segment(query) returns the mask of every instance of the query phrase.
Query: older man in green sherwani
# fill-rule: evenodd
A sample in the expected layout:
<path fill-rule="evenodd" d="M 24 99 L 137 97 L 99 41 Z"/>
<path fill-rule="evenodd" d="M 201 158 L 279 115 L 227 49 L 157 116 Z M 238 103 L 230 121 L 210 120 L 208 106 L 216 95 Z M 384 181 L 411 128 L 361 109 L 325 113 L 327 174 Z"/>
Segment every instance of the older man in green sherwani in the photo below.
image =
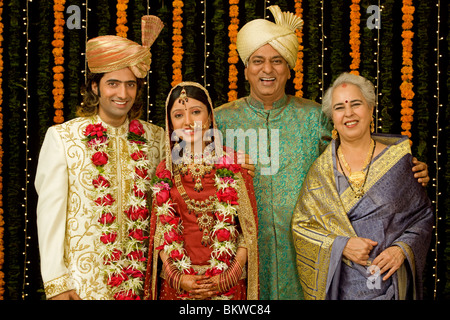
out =
<path fill-rule="evenodd" d="M 215 110 L 217 124 L 222 133 L 227 144 L 233 143 L 235 149 L 243 149 L 255 162 L 255 170 L 254 185 L 258 208 L 258 240 L 260 252 L 260 299 L 304 299 L 296 268 L 295 251 L 292 240 L 290 225 L 293 212 L 303 181 L 310 167 L 330 140 L 331 128 L 327 118 L 323 114 L 319 104 L 313 101 L 285 94 L 286 81 L 291 77 L 290 68 L 294 68 L 297 56 L 298 44 L 295 29 L 300 28 L 304 21 L 288 12 L 282 13 L 277 5 L 270 8 L 276 23 L 261 19 L 250 21 L 238 33 L 237 48 L 241 58 L 246 66 L 245 75 L 250 84 L 250 96 L 225 104 Z"/>

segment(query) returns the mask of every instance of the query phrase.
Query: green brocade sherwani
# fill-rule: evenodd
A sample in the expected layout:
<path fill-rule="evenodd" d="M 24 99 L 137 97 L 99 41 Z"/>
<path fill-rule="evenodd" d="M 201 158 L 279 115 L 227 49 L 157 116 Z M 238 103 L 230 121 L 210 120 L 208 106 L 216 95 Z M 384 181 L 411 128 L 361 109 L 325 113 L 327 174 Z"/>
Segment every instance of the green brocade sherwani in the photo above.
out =
<path fill-rule="evenodd" d="M 258 209 L 258 242 L 260 250 L 260 299 L 273 300 L 304 299 L 296 268 L 295 253 L 291 233 L 291 219 L 303 181 L 311 165 L 329 143 L 331 127 L 328 120 L 321 110 L 320 105 L 313 101 L 288 95 L 282 98 L 274 103 L 272 110 L 265 110 L 263 104 L 250 96 L 233 101 L 215 109 L 215 117 L 218 127 L 223 134 L 224 144 L 237 150 L 242 150 L 252 158 L 256 167 L 254 186 Z"/>

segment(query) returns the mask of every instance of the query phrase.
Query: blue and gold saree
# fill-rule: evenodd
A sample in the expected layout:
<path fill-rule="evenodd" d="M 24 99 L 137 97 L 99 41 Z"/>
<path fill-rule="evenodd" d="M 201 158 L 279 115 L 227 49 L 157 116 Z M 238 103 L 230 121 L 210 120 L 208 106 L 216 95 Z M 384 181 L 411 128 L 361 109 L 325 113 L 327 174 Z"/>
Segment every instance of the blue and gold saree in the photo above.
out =
<path fill-rule="evenodd" d="M 357 198 L 345 179 L 336 167 L 336 141 L 333 141 L 311 167 L 303 185 L 292 219 L 292 231 L 297 257 L 296 262 L 305 299 L 422 299 L 422 274 L 430 242 L 433 222 L 433 212 L 431 204 L 424 189 L 413 176 L 409 141 L 405 136 L 374 134 L 373 139 L 388 146 L 378 156 L 373 159 L 364 189 L 365 193 L 362 198 Z M 349 238 L 358 236 L 379 242 L 371 251 L 369 260 L 373 260 L 386 248 L 395 245 L 401 248 L 406 257 L 402 267 L 384 282 L 379 272 L 372 275 L 367 267 L 356 264 L 344 258 L 342 253 Z"/>

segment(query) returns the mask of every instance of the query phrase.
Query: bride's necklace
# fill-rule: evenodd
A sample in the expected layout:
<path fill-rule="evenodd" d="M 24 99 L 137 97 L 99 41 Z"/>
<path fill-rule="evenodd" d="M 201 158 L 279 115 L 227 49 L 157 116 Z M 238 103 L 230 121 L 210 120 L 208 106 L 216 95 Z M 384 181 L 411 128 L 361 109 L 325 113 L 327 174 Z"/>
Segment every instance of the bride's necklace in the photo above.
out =
<path fill-rule="evenodd" d="M 187 152 L 183 156 L 175 165 L 175 170 L 184 176 L 190 172 L 194 182 L 194 190 L 198 192 L 203 190 L 202 180 L 200 179 L 204 178 L 205 174 L 209 174 L 213 169 L 214 157 L 215 153 L 214 150 L 210 153 L 208 152 L 205 154 L 194 154 Z M 192 165 L 192 167 L 189 166 Z"/>
<path fill-rule="evenodd" d="M 374 152 L 376 147 L 376 143 L 372 138 L 371 140 L 369 150 L 369 152 L 362 166 L 362 170 L 358 171 L 352 172 L 350 165 L 346 161 L 340 146 L 337 151 L 338 157 L 338 161 L 343 174 L 350 186 L 350 187 L 355 194 L 355 198 L 361 198 L 364 194 L 364 187 L 366 182 L 370 167 L 371 162 L 373 158 Z M 346 175 L 342 165 L 343 165 L 348 172 L 349 172 L 349 176 Z M 372 150 L 370 153 L 370 148 Z M 365 173 L 366 167 L 367 169 Z"/>

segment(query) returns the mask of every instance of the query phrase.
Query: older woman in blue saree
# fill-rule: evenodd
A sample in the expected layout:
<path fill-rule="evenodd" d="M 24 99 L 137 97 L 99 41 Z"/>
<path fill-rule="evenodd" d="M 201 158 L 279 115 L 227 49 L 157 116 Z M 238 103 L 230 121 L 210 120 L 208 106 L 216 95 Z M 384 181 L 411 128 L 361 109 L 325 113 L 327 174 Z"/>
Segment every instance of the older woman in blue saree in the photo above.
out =
<path fill-rule="evenodd" d="M 293 238 L 297 254 L 297 269 L 306 299 L 331 299 L 335 300 L 354 299 L 422 299 L 422 275 L 430 243 L 433 220 L 432 207 L 424 189 L 412 175 L 412 158 L 408 137 L 399 135 L 373 134 L 373 112 L 375 97 L 373 84 L 363 77 L 345 73 L 337 78 L 324 96 L 323 111 L 333 120 L 334 126 L 332 142 L 312 166 L 303 185 L 292 219 Z"/>

